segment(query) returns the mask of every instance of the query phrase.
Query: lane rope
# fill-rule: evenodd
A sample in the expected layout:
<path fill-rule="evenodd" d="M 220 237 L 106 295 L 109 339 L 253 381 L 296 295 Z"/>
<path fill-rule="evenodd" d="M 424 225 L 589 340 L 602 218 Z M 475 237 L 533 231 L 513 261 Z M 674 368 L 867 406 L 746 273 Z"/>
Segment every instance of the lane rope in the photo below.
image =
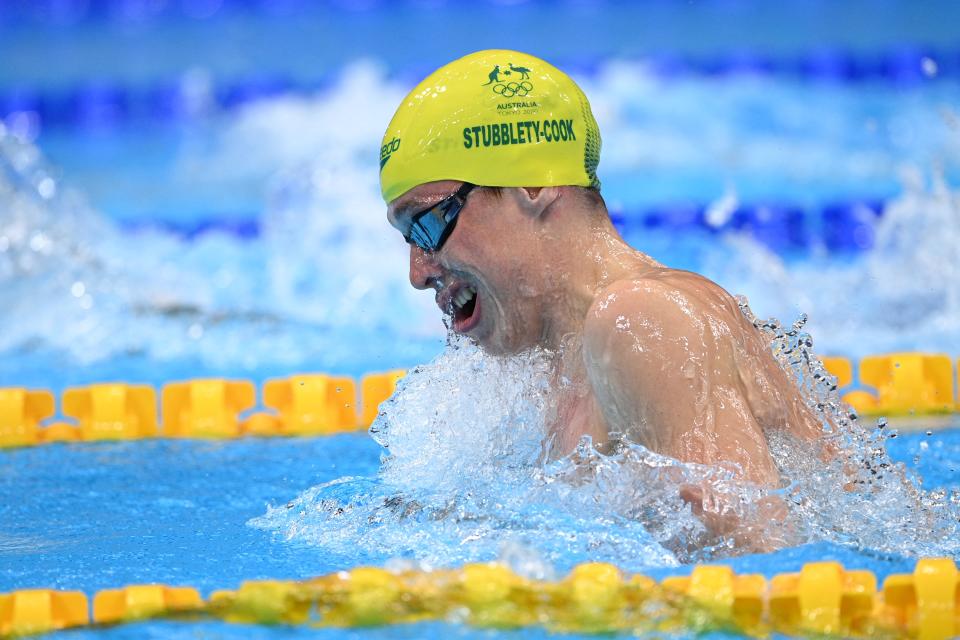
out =
<path fill-rule="evenodd" d="M 697 565 L 688 576 L 667 577 L 659 583 L 643 575 L 627 575 L 611 564 L 581 563 L 559 582 L 530 580 L 499 564 L 472 564 L 449 570 L 390 572 L 380 568 L 362 567 L 303 581 L 264 580 L 244 582 L 238 589 L 215 591 L 204 601 L 195 588 L 158 585 L 134 585 L 96 592 L 91 613 L 87 596 L 79 591 L 22 590 L 0 595 L 0 636 L 5 637 L 74 627 L 113 625 L 153 619 L 190 621 L 217 620 L 238 624 L 291 625 L 352 628 L 436 621 L 496 629 L 540 627 L 557 633 L 641 633 L 726 630 L 758 638 L 777 634 L 849 637 L 914 637 L 933 640 L 955 637 L 960 631 L 960 576 L 951 558 L 920 558 L 912 574 L 890 574 L 878 590 L 876 575 L 869 571 L 844 569 L 838 562 L 806 563 L 799 572 L 775 574 L 769 581 L 759 574 L 735 574 L 729 566 Z"/>
<path fill-rule="evenodd" d="M 367 374 L 360 379 L 326 374 L 304 374 L 264 381 L 259 393 L 250 380 L 198 379 L 168 383 L 161 386 L 159 408 L 156 389 L 148 384 L 104 383 L 65 389 L 57 403 L 52 391 L 16 387 L 0 388 L 0 449 L 63 442 L 142 439 L 147 438 L 235 438 L 245 436 L 318 436 L 362 430 L 370 426 L 378 414 L 379 404 L 391 397 L 405 370 Z M 955 389 L 960 386 L 960 359 L 955 369 L 949 354 L 897 353 L 866 356 L 858 362 L 839 356 L 823 357 L 824 366 L 844 393 L 843 398 L 858 414 L 868 416 L 931 416 L 960 412 L 960 397 Z M 55 417 L 57 405 L 69 422 Z"/>

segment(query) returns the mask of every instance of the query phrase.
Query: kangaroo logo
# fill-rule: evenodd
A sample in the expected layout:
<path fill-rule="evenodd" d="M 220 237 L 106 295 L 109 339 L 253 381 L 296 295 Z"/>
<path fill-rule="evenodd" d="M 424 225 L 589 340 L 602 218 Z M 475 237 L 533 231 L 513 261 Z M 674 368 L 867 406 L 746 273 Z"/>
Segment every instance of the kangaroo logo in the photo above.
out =
<path fill-rule="evenodd" d="M 499 64 L 495 65 L 488 75 L 488 81 L 480 85 L 485 86 L 492 85 L 491 89 L 495 93 L 506 98 L 519 97 L 525 97 L 530 94 L 533 89 L 533 84 L 529 81 L 531 69 L 520 66 L 515 66 L 510 61 L 504 71 Z M 504 76 L 510 76 L 514 74 L 519 74 L 519 81 L 505 80 L 501 78 L 501 74 Z"/>
<path fill-rule="evenodd" d="M 481 86 L 485 86 L 491 84 L 495 82 L 500 82 L 499 74 L 501 73 L 500 66 L 496 64 L 493 69 L 488 76 L 488 82 L 482 84 Z"/>

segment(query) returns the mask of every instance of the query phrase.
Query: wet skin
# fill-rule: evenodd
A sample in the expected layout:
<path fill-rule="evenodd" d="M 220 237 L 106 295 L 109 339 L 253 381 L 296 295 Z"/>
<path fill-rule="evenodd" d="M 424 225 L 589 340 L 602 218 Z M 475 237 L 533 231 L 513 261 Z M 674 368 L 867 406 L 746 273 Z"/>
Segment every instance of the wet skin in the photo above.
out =
<path fill-rule="evenodd" d="M 539 188 L 474 189 L 460 214 L 456 228 L 439 252 L 427 253 L 411 244 L 409 272 L 411 284 L 418 289 L 435 288 L 441 309 L 451 311 L 450 300 L 466 287 L 476 291 L 476 306 L 468 320 L 454 318 L 454 329 L 461 328 L 491 354 L 508 354 L 539 346 L 556 355 L 555 377 L 561 393 L 550 430 L 551 455 L 567 455 L 585 434 L 603 451 L 621 437 L 682 461 L 723 466 L 749 482 L 775 487 L 780 477 L 767 446 L 767 433 L 780 429 L 807 440 L 816 438 L 821 428 L 804 404 L 797 389 L 776 362 L 763 335 L 744 317 L 732 296 L 715 283 L 695 273 L 671 269 L 626 245 L 613 227 L 603 205 L 571 187 Z M 388 220 L 399 229 L 406 228 L 410 215 L 451 195 L 462 183 L 446 180 L 417 186 L 388 206 Z M 682 492 L 696 512 L 708 488 L 688 487 Z M 718 521 L 707 523 L 717 532 L 736 525 Z"/>

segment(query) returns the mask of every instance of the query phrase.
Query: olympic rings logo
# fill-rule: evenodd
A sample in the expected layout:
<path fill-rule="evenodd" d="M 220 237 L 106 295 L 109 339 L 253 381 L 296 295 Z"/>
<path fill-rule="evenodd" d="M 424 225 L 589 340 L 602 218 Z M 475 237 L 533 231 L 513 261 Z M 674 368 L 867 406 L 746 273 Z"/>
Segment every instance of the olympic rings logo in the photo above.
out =
<path fill-rule="evenodd" d="M 533 87 L 532 83 L 525 81 L 518 82 L 496 83 L 491 89 L 496 93 L 506 98 L 519 97 L 526 97 L 532 91 Z"/>

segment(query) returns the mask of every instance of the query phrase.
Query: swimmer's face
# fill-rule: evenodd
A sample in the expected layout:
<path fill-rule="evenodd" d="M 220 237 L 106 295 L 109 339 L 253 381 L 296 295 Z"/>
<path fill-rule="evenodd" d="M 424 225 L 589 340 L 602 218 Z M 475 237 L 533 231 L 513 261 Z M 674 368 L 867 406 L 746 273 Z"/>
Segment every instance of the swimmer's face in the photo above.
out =
<path fill-rule="evenodd" d="M 414 244 L 410 245 L 409 279 L 416 289 L 435 288 L 438 307 L 451 318 L 451 328 L 458 333 L 470 336 L 491 353 L 513 353 L 537 344 L 543 332 L 541 272 L 544 265 L 538 261 L 537 244 L 534 240 L 535 222 L 525 215 L 507 189 L 500 198 L 491 190 L 480 187 L 469 192 L 452 233 L 437 252 L 427 252 Z M 462 183 L 455 181 L 439 181 L 418 186 L 391 202 L 388 208 L 388 221 L 403 233 L 409 229 L 412 216 L 454 194 Z"/>

